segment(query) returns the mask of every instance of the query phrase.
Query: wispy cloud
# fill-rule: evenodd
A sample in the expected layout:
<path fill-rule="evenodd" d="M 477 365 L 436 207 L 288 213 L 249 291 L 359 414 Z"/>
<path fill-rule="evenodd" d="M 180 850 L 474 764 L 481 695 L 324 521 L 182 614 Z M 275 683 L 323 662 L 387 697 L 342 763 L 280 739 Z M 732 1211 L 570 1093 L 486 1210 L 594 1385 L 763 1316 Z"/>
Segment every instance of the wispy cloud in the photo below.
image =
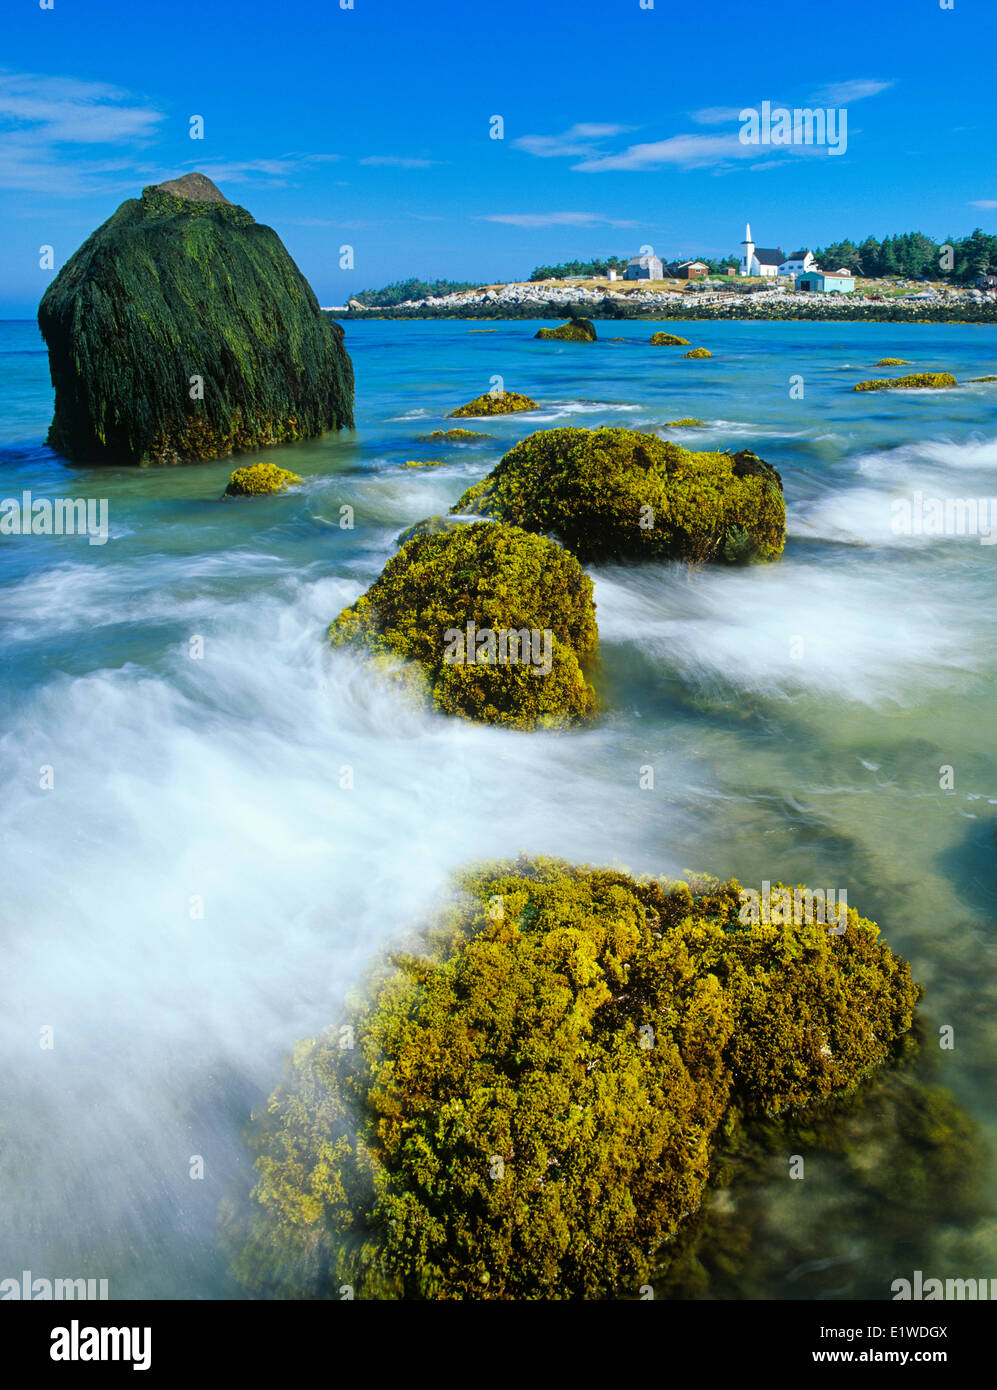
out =
<path fill-rule="evenodd" d="M 735 161 L 759 161 L 764 153 L 766 168 L 772 164 L 772 156 L 827 156 L 827 147 L 812 145 L 760 146 L 742 143 L 736 133 L 714 135 L 692 134 L 671 136 L 663 140 L 632 145 L 615 154 L 602 155 L 573 166 L 576 171 L 591 173 L 618 171 L 644 171 L 673 166 L 689 169 L 694 168 L 723 167 Z"/>
<path fill-rule="evenodd" d="M 366 166 L 385 166 L 403 168 L 427 168 L 441 163 L 441 161 L 423 158 L 406 157 L 389 155 L 375 155 L 360 159 L 359 164 Z"/>
<path fill-rule="evenodd" d="M 997 208 L 997 199 L 983 199 L 981 200 L 973 200 L 968 205 L 985 210 Z"/>
<path fill-rule="evenodd" d="M 618 124 L 578 123 L 561 133 L 553 135 L 528 135 L 519 137 L 512 142 L 513 146 L 539 157 L 583 157 L 596 154 L 603 140 L 628 132 L 632 127 Z"/>
<path fill-rule="evenodd" d="M 109 84 L 62 77 L 0 70 L 0 187 L 31 193 L 53 193 L 70 196 L 100 191 L 134 165 L 135 153 L 147 147 L 166 116 L 158 109 Z M 131 155 L 108 151 L 109 146 L 127 147 Z M 93 147 L 94 154 L 82 156 L 80 147 Z"/>
<path fill-rule="evenodd" d="M 741 108 L 728 106 L 713 106 L 690 112 L 691 119 L 699 124 L 712 125 L 727 124 L 738 120 Z"/>
<path fill-rule="evenodd" d="M 853 79 L 823 86 L 807 100 L 811 103 L 826 107 L 847 105 L 876 95 L 894 85 L 893 80 Z"/>
<path fill-rule="evenodd" d="M 277 157 L 248 160 L 210 161 L 196 159 L 185 161 L 181 167 L 196 169 L 217 183 L 246 184 L 261 187 L 273 187 L 286 186 L 294 175 L 313 165 L 337 161 L 342 157 L 337 154 L 292 152 Z"/>
<path fill-rule="evenodd" d="M 527 228 L 536 228 L 558 226 L 570 226 L 574 227 L 602 225 L 617 227 L 632 227 L 638 225 L 635 221 L 617 219 L 590 212 L 575 212 L 563 211 L 543 213 L 509 213 L 482 215 L 474 219 Z"/>

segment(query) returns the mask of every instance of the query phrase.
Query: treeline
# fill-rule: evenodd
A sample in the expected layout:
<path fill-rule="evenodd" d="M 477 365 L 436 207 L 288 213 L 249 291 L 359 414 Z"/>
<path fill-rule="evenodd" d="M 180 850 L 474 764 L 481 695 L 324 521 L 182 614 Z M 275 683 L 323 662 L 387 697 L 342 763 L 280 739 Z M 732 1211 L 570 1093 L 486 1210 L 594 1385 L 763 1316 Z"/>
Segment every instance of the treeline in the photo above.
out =
<path fill-rule="evenodd" d="M 530 274 L 529 281 L 534 282 L 550 279 L 585 278 L 600 278 L 605 276 L 608 270 L 613 269 L 622 274 L 631 258 L 611 256 L 606 258 L 583 261 L 572 261 L 554 266 L 539 266 Z M 710 274 L 723 274 L 727 267 L 737 268 L 739 264 L 737 257 L 729 256 L 720 261 L 701 256 L 690 257 L 663 263 L 663 274 L 665 278 L 672 278 L 677 274 L 678 268 L 685 260 L 701 260 L 708 266 Z"/>
<path fill-rule="evenodd" d="M 816 260 L 825 269 L 843 268 L 865 277 L 949 280 L 955 283 L 970 283 L 980 275 L 997 271 L 997 236 L 989 235 L 977 227 L 970 236 L 938 242 L 918 232 L 889 236 L 880 241 L 871 235 L 859 244 L 847 238 L 814 252 Z M 942 250 L 951 247 L 951 253 Z"/>
<path fill-rule="evenodd" d="M 440 297 L 447 294 L 475 288 L 475 283 L 444 280 L 425 282 L 414 278 L 405 281 L 395 282 L 378 290 L 370 289 L 361 290 L 352 297 L 362 304 L 381 307 L 391 307 L 409 300 Z"/>

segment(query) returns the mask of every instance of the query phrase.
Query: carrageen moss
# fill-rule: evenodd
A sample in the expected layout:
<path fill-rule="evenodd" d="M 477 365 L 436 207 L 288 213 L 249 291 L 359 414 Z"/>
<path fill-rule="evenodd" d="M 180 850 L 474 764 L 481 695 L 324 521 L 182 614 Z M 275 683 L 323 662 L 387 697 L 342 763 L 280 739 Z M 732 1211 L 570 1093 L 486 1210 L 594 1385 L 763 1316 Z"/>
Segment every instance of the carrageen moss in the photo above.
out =
<path fill-rule="evenodd" d="M 336 1027 L 297 1047 L 287 1075 L 255 1122 L 256 1184 L 248 1203 L 226 1202 L 222 1222 L 237 1276 L 254 1295 L 337 1299 L 345 1283 L 361 1298 L 504 1299 L 635 1297 L 705 1196 L 713 1147 L 731 1114 L 766 1116 L 805 1108 L 848 1093 L 901 1050 L 919 993 L 906 964 L 881 941 L 876 926 L 850 909 L 845 934 L 832 937 L 823 926 L 740 925 L 738 884 L 706 879 L 678 884 L 540 858 L 475 866 L 458 878 L 459 897 L 418 936 L 379 963 Z"/>
<path fill-rule="evenodd" d="M 591 430 L 565 428 L 535 432 L 513 447 L 485 479 L 464 492 L 451 512 L 495 517 L 530 531 L 555 535 L 582 561 L 673 558 L 696 562 L 737 562 L 778 559 L 785 544 L 785 508 L 778 471 L 747 450 L 736 453 L 695 453 L 649 434 L 618 428 Z"/>
<path fill-rule="evenodd" d="M 594 715 L 596 697 L 579 664 L 593 653 L 598 642 L 591 582 L 573 556 L 549 539 L 494 522 L 438 527 L 425 523 L 389 562 L 373 586 L 331 624 L 328 637 L 334 645 L 359 644 L 379 656 L 415 662 L 425 675 L 424 688 L 441 712 L 522 729 L 565 727 Z M 525 629 L 542 646 L 531 661 L 518 645 L 512 661 L 510 646 L 501 647 L 498 633 L 523 633 Z M 468 623 L 478 632 L 496 633 L 494 652 L 486 645 L 466 650 Z M 549 657 L 549 670 L 544 670 L 544 650 Z"/>
<path fill-rule="evenodd" d="M 650 345 L 663 346 L 689 346 L 689 340 L 683 337 L 662 331 L 658 331 L 653 334 L 649 340 Z"/>
<path fill-rule="evenodd" d="M 878 379 L 861 382 L 852 387 L 854 391 L 869 391 L 889 389 L 909 389 L 913 388 L 938 389 L 958 386 L 957 378 L 948 373 L 936 372 L 934 373 L 919 373 L 893 379 Z"/>
<path fill-rule="evenodd" d="M 584 318 L 577 318 L 552 329 L 548 328 L 542 328 L 534 335 L 536 339 L 576 342 L 592 342 L 597 340 L 596 330 L 591 320 Z"/>
<path fill-rule="evenodd" d="M 226 496 L 243 496 L 269 494 L 282 491 L 290 485 L 301 482 L 300 476 L 288 470 L 282 469 L 273 464 L 264 463 L 236 469 L 231 474 L 225 492 Z"/>
<path fill-rule="evenodd" d="M 486 393 L 451 412 L 449 418 L 498 415 L 538 409 L 537 403 L 527 396 L 514 392 L 504 391 L 493 393 Z"/>

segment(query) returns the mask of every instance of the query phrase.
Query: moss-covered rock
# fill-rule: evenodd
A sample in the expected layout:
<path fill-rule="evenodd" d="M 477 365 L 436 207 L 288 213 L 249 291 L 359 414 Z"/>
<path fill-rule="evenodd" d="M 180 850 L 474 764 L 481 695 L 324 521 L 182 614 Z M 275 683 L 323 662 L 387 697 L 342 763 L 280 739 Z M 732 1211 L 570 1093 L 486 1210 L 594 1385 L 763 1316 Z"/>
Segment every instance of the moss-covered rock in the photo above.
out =
<path fill-rule="evenodd" d="M 873 364 L 878 367 L 889 366 L 909 365 L 909 360 L 896 357 L 885 357 Z"/>
<path fill-rule="evenodd" d="M 416 460 L 406 461 L 402 466 L 409 468 L 429 468 L 442 466 L 447 463 L 447 460 L 434 459 L 432 460 Z"/>
<path fill-rule="evenodd" d="M 39 325 L 47 343 L 56 404 L 48 443 L 72 458 L 91 463 L 132 464 L 209 459 L 312 436 L 353 424 L 353 374 L 340 325 L 321 312 L 314 294 L 272 228 L 258 224 L 244 208 L 230 204 L 202 174 L 146 188 L 139 199 L 129 199 L 70 257 L 46 292 L 39 307 Z"/>
<path fill-rule="evenodd" d="M 704 427 L 704 421 L 694 417 L 687 417 L 681 419 L 665 422 L 665 427 L 681 427 L 685 428 Z"/>
<path fill-rule="evenodd" d="M 466 417 L 479 417 L 513 413 L 539 409 L 538 404 L 529 397 L 515 392 L 504 391 L 487 393 L 452 411 L 449 418 Z"/>
<path fill-rule="evenodd" d="M 510 450 L 486 478 L 461 495 L 452 512 L 494 517 L 531 531 L 555 535 L 583 561 L 674 558 L 695 562 L 732 562 L 777 559 L 785 543 L 785 506 L 778 472 L 748 450 L 735 453 L 694 453 L 655 436 L 624 429 L 589 430 L 564 428 L 533 433 Z"/>
<path fill-rule="evenodd" d="M 968 379 L 971 383 L 988 383 L 997 381 L 997 375 L 985 375 L 980 377 Z"/>
<path fill-rule="evenodd" d="M 418 442 L 459 442 L 468 440 L 492 438 L 487 432 L 474 431 L 461 428 L 453 428 L 448 430 L 435 430 L 426 435 L 418 436 Z"/>
<path fill-rule="evenodd" d="M 574 342 L 592 342 L 597 340 L 596 330 L 591 320 L 584 318 L 576 318 L 552 329 L 542 328 L 534 336 L 538 339 Z"/>
<path fill-rule="evenodd" d="M 889 389 L 942 389 L 958 386 L 957 379 L 949 373 L 938 372 L 911 374 L 900 378 L 871 380 L 858 383 L 854 386 L 853 391 L 869 391 Z"/>
<path fill-rule="evenodd" d="M 288 470 L 282 469 L 273 464 L 263 463 L 236 469 L 232 472 L 225 492 L 226 496 L 244 496 L 268 494 L 282 491 L 290 485 L 301 482 L 300 476 Z"/>
<path fill-rule="evenodd" d="M 683 355 L 683 359 L 695 359 L 710 358 L 713 354 L 709 349 L 701 348 L 695 348 Z"/>
<path fill-rule="evenodd" d="M 549 539 L 489 521 L 440 528 L 431 521 L 416 529 L 371 588 L 335 620 L 328 633 L 333 644 L 360 644 L 376 654 L 419 663 L 434 704 L 445 713 L 523 729 L 564 727 L 594 715 L 596 700 L 579 664 L 595 650 L 597 635 L 591 582 L 573 556 Z"/>
<path fill-rule="evenodd" d="M 557 1299 L 636 1294 L 706 1191 L 713 1145 L 731 1112 L 762 1116 L 800 1109 L 850 1092 L 897 1053 L 911 1025 L 919 988 L 870 923 L 850 909 L 845 934 L 831 936 L 823 926 L 741 925 L 739 884 L 708 880 L 678 884 L 542 859 L 479 866 L 461 875 L 453 905 L 375 969 L 338 1026 L 297 1048 L 288 1075 L 255 1123 L 256 1185 L 247 1207 L 225 1209 L 226 1237 L 236 1248 L 235 1273 L 254 1294 L 335 1299 L 345 1283 L 361 1298 Z"/>
<path fill-rule="evenodd" d="M 689 340 L 683 337 L 662 331 L 658 331 L 653 334 L 649 340 L 649 344 L 657 346 L 689 346 Z"/>

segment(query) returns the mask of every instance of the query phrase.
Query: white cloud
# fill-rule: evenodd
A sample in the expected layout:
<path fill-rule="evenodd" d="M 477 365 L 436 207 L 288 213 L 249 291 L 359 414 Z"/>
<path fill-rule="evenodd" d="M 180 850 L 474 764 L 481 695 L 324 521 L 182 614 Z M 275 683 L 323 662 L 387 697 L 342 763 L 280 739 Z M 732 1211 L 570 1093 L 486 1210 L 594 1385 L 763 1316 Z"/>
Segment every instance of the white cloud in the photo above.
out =
<path fill-rule="evenodd" d="M 984 199 L 980 200 L 972 200 L 969 205 L 986 210 L 997 208 L 997 199 Z"/>
<path fill-rule="evenodd" d="M 691 112 L 691 118 L 699 124 L 714 125 L 737 121 L 742 108 L 732 107 L 714 106 Z"/>
<path fill-rule="evenodd" d="M 602 140 L 627 132 L 631 127 L 615 124 L 577 123 L 562 133 L 555 135 L 528 135 L 519 137 L 512 142 L 513 146 L 539 157 L 583 157 L 597 153 Z"/>
<path fill-rule="evenodd" d="M 684 168 L 722 167 L 732 161 L 743 160 L 756 161 L 765 156 L 767 168 L 775 158 L 786 156 L 821 156 L 827 154 L 827 148 L 815 145 L 762 146 L 742 143 L 736 133 L 719 135 L 692 134 L 671 136 L 664 140 L 633 145 L 616 154 L 600 155 L 572 167 L 581 172 L 638 171 L 652 170 L 672 165 Z"/>
<path fill-rule="evenodd" d="M 604 225 L 616 227 L 631 227 L 638 224 L 632 221 L 616 219 L 589 212 L 550 212 L 548 213 L 516 213 L 483 215 L 475 219 L 527 228 L 535 228 L 555 226 L 585 226 Z"/>
<path fill-rule="evenodd" d="M 892 80 L 854 79 L 828 85 L 815 92 L 809 101 L 821 106 L 835 106 L 846 105 L 876 95 L 894 85 Z"/>
<path fill-rule="evenodd" d="M 366 166 L 386 166 L 404 168 L 427 168 L 442 162 L 436 160 L 386 155 L 387 156 L 369 156 L 359 160 L 360 164 Z"/>

